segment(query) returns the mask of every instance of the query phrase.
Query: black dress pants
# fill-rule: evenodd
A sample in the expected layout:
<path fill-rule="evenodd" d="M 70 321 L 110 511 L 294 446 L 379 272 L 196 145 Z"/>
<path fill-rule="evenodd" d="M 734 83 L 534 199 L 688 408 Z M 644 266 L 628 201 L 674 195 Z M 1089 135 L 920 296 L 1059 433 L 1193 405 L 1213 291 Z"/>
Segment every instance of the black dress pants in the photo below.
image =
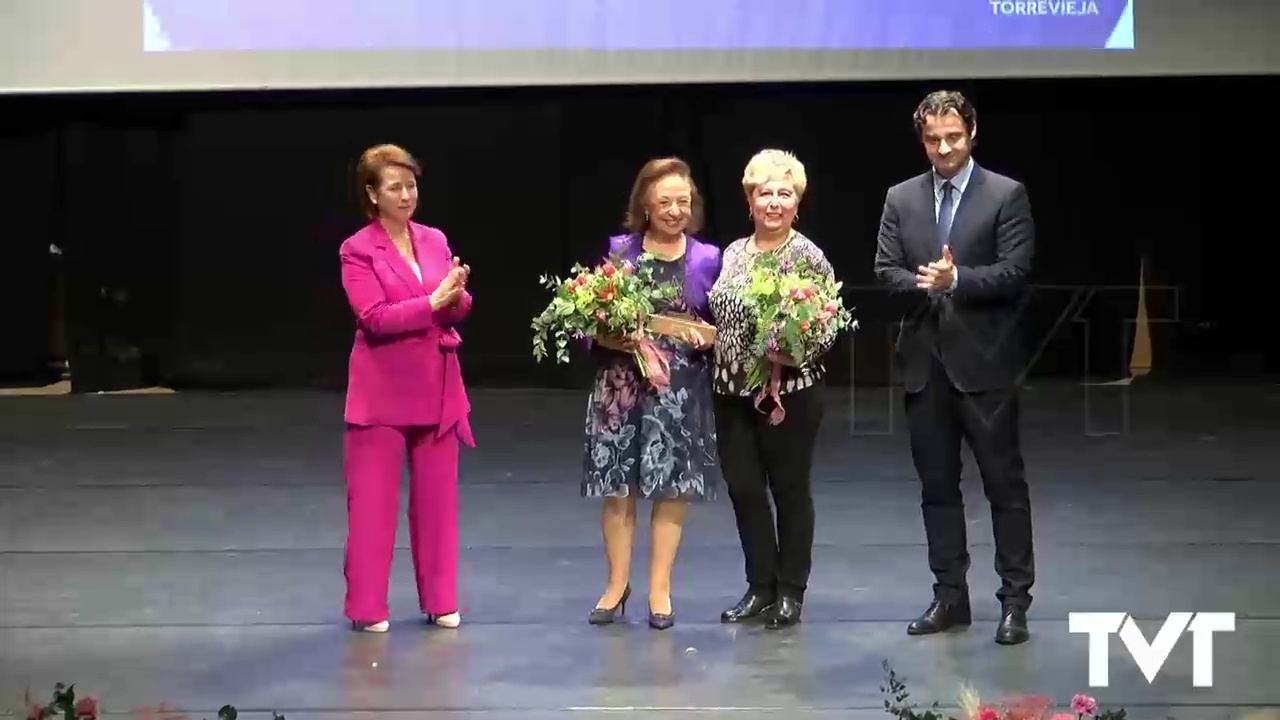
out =
<path fill-rule="evenodd" d="M 824 414 L 821 384 L 780 396 L 786 413 L 784 420 L 776 426 L 770 425 L 767 417 L 755 408 L 751 397 L 716 395 L 714 399 L 718 447 L 722 471 L 732 503 L 745 560 L 746 578 L 752 589 L 770 596 L 784 595 L 802 602 L 811 567 L 815 516 L 810 477 L 816 439 Z M 776 525 L 769 498 L 776 508 Z"/>
<path fill-rule="evenodd" d="M 922 509 L 928 544 L 928 561 L 937 581 L 933 589 L 937 598 L 955 602 L 968 599 L 966 575 L 970 566 L 961 485 L 961 441 L 967 441 L 975 457 L 991 509 L 995 548 L 995 568 L 1003 583 L 996 596 L 1004 604 L 1028 608 L 1035 574 L 1030 503 L 1019 439 L 1017 398 L 1015 389 L 983 393 L 962 393 L 953 386 L 937 356 L 932 356 L 928 383 L 921 391 L 907 394 L 906 409 L 913 461 L 922 485 Z"/>

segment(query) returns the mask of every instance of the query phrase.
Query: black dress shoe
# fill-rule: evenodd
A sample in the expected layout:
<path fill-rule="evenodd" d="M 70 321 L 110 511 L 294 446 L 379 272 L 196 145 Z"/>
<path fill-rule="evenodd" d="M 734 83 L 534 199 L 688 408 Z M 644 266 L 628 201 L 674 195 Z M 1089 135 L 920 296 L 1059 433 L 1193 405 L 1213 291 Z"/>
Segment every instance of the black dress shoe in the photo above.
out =
<path fill-rule="evenodd" d="M 795 625 L 800 622 L 803 602 L 783 595 L 768 613 L 765 628 L 770 629 L 778 629 Z"/>
<path fill-rule="evenodd" d="M 918 618 L 909 624 L 907 631 L 909 635 L 928 635 L 945 631 L 953 627 L 970 625 L 972 621 L 970 605 L 967 599 L 953 602 L 935 599 L 924 613 Z"/>
<path fill-rule="evenodd" d="M 759 617 L 771 609 L 775 602 L 774 596 L 754 590 L 748 590 L 741 600 L 733 607 L 723 612 L 721 616 L 721 623 L 738 623 Z"/>
<path fill-rule="evenodd" d="M 1014 645 L 1026 642 L 1029 638 L 1029 631 L 1027 627 L 1026 610 L 1017 606 L 1005 607 L 1002 619 L 997 628 L 995 635 L 995 642 L 1002 645 Z"/>

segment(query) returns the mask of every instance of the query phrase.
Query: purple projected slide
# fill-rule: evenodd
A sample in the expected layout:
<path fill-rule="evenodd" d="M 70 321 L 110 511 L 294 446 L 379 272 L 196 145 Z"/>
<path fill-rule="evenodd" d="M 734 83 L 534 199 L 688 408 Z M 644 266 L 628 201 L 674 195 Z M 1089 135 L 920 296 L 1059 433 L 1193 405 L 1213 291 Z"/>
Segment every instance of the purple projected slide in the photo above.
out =
<path fill-rule="evenodd" d="M 1134 49 L 1131 0 L 775 0 L 376 0 L 144 0 L 145 44 L 147 51 L 501 50 L 570 49 L 607 50 L 746 50 L 1003 49 Z"/>

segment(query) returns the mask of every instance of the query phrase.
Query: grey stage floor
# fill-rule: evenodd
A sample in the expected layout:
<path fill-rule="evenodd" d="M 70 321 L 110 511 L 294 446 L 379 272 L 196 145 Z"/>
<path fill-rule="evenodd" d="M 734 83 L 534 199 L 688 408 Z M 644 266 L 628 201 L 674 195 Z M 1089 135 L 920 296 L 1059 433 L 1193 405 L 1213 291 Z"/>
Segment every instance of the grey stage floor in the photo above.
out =
<path fill-rule="evenodd" d="M 398 550 L 392 593 L 394 625 L 386 637 L 351 634 L 341 618 L 344 494 L 340 474 L 340 396 L 321 394 L 187 394 L 153 397 L 4 398 L 0 409 L 0 708 L 16 711 L 23 687 L 45 692 L 57 681 L 75 682 L 117 713 L 163 702 L 205 718 L 229 702 L 254 715 L 277 709 L 294 718 L 799 718 L 884 718 L 879 689 L 884 659 L 909 678 L 914 700 L 952 705 L 962 680 L 989 694 L 1031 690 L 1065 701 L 1087 686 L 1087 638 L 1066 630 L 1069 611 L 1131 611 L 1149 639 L 1172 610 L 1237 612 L 1237 632 L 1217 636 L 1215 688 L 1192 688 L 1190 637 L 1178 641 L 1157 681 L 1149 685 L 1117 639 L 1110 644 L 1112 686 L 1091 691 L 1106 704 L 1124 704 L 1134 717 L 1228 718 L 1256 707 L 1280 707 L 1280 546 L 1277 413 L 1280 387 L 1256 385 L 1131 389 L 1126 430 L 1118 389 L 1059 386 L 1033 386 L 1025 392 L 1025 445 L 1032 483 L 1039 572 L 1030 644 L 1005 649 L 991 642 L 997 608 L 988 509 L 974 474 L 965 481 L 974 561 L 971 578 L 977 623 L 966 633 L 910 639 L 904 625 L 925 606 L 930 586 L 915 484 L 896 402 L 881 391 L 833 391 L 815 475 L 818 522 L 815 568 L 803 626 L 783 633 L 718 624 L 718 613 L 743 591 L 741 558 L 727 497 L 696 510 L 687 529 L 675 580 L 676 628 L 658 633 L 645 625 L 643 591 L 623 626 L 595 629 L 584 622 L 605 577 L 595 503 L 578 498 L 579 437 L 585 398 L 577 392 L 472 391 L 479 448 L 464 455 L 462 505 L 464 626 L 452 632 L 418 624 L 406 550 Z M 641 534 L 634 583 L 644 589 L 646 533 Z"/>

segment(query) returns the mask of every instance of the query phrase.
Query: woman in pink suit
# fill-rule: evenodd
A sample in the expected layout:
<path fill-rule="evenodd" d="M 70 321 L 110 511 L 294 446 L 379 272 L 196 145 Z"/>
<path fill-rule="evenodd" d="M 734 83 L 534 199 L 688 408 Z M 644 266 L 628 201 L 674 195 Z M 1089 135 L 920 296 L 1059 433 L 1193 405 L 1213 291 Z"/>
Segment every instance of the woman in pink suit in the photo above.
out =
<path fill-rule="evenodd" d="M 474 447 L 468 418 L 470 409 L 456 352 L 461 340 L 455 326 L 468 315 L 472 299 L 466 288 L 470 269 L 452 255 L 443 232 L 411 221 L 417 206 L 419 164 L 401 148 L 382 144 L 364 152 L 357 169 L 360 202 L 370 222 L 340 246 L 341 279 L 357 325 L 351 357 L 345 410 L 344 473 L 347 488 L 349 528 L 344 566 L 347 585 L 345 613 L 357 631 L 385 632 L 389 626 L 388 592 L 398 513 L 399 485 L 404 458 L 408 456 L 411 481 L 408 517 L 420 608 L 430 623 L 456 628 L 460 621 L 457 600 L 457 470 L 460 441 Z"/>

